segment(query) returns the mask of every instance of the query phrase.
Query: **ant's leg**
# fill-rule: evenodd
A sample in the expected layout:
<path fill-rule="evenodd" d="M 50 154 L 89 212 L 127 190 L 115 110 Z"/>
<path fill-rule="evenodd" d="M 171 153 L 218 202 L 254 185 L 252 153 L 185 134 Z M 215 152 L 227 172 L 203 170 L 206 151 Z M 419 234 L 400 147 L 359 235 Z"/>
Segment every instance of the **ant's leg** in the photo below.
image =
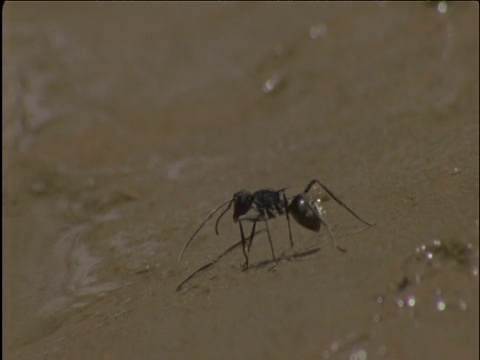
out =
<path fill-rule="evenodd" d="M 273 260 L 276 261 L 276 259 L 274 251 L 273 244 L 272 242 L 270 233 L 268 223 L 268 219 L 266 216 L 264 219 L 266 225 L 267 233 L 271 249 Z"/>
<path fill-rule="evenodd" d="M 360 221 L 369 226 L 375 226 L 375 222 L 374 224 L 368 222 L 363 219 L 358 215 L 332 192 L 332 191 L 327 188 L 326 186 L 316 179 L 313 179 L 307 186 L 307 187 L 304 192 L 306 193 L 311 190 L 310 189 L 315 183 L 319 184 L 337 203 L 343 207 L 349 212 L 356 218 Z"/>
<path fill-rule="evenodd" d="M 339 246 L 328 225 L 324 220 L 321 220 L 321 221 L 326 228 L 337 249 L 342 252 L 346 252 L 347 251 L 346 249 Z"/>
<path fill-rule="evenodd" d="M 250 237 L 249 239 L 247 252 L 249 253 L 250 251 L 251 246 L 253 241 L 253 239 L 255 235 L 256 223 L 258 222 L 254 221 L 253 224 Z"/>
<path fill-rule="evenodd" d="M 239 221 L 239 224 L 241 236 L 242 248 L 245 259 L 245 263 L 243 264 L 243 268 L 244 270 L 248 269 L 249 261 L 248 256 L 246 250 L 246 241 L 242 224 L 242 221 Z"/>
<path fill-rule="evenodd" d="M 293 241 L 291 229 L 289 214 L 288 210 L 286 210 L 285 213 L 287 221 L 289 233 L 289 238 L 292 249 L 293 247 Z M 283 193 L 283 196 L 285 204 L 288 204 L 288 201 L 285 195 L 285 193 Z"/>
<path fill-rule="evenodd" d="M 328 225 L 323 218 L 321 214 L 321 210 L 317 204 L 314 205 L 315 213 L 320 221 L 326 228 L 331 238 L 338 250 L 339 250 L 342 252 L 346 252 L 346 249 L 339 246 L 330 229 Z"/>
<path fill-rule="evenodd" d="M 321 186 L 321 184 L 318 180 L 314 179 L 310 181 L 303 192 L 304 193 L 308 193 L 313 185 L 316 183 L 320 184 Z"/>

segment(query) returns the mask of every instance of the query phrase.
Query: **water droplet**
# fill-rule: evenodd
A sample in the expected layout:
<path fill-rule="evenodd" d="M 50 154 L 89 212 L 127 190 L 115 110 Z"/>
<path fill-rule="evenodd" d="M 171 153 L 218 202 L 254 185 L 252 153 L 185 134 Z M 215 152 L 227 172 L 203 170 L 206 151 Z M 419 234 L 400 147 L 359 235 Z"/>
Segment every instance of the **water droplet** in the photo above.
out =
<path fill-rule="evenodd" d="M 472 274 L 475 276 L 478 276 L 479 274 L 478 268 L 477 266 L 473 266 L 472 270 Z"/>
<path fill-rule="evenodd" d="M 436 304 L 436 309 L 439 311 L 444 311 L 446 308 L 446 303 L 442 300 L 438 300 Z"/>
<path fill-rule="evenodd" d="M 331 348 L 331 352 L 334 353 L 340 348 L 340 344 L 339 341 L 336 341 L 332 343 L 330 347 Z"/>
<path fill-rule="evenodd" d="M 407 305 L 410 307 L 414 307 L 416 303 L 416 301 L 415 296 L 411 295 L 407 297 Z"/>
<path fill-rule="evenodd" d="M 429 252 L 426 252 L 426 257 L 428 260 L 432 260 L 433 258 L 433 253 L 431 251 L 427 251 Z"/>
<path fill-rule="evenodd" d="M 381 319 L 380 320 L 380 315 L 376 314 L 375 314 L 373 318 L 373 320 L 375 323 L 379 323 Z"/>
<path fill-rule="evenodd" d="M 433 245 L 437 247 L 440 247 L 441 245 L 441 241 L 438 239 L 434 239 L 433 241 Z"/>
<path fill-rule="evenodd" d="M 397 302 L 397 306 L 401 308 L 404 306 L 404 302 L 403 299 L 398 299 Z"/>
<path fill-rule="evenodd" d="M 459 308 L 463 311 L 467 310 L 468 307 L 466 302 L 462 300 L 459 300 L 458 305 L 459 303 Z"/>
<path fill-rule="evenodd" d="M 368 358 L 367 353 L 364 349 L 360 349 L 355 351 L 350 355 L 349 359 L 352 360 L 365 360 Z"/>
<path fill-rule="evenodd" d="M 447 1 L 440 1 L 437 6 L 437 11 L 442 14 L 446 13 L 448 9 Z"/>
<path fill-rule="evenodd" d="M 281 79 L 280 75 L 277 73 L 275 73 L 263 84 L 262 89 L 265 93 L 269 93 L 275 89 L 278 85 L 280 83 Z"/>
<path fill-rule="evenodd" d="M 379 356 L 385 356 L 387 352 L 387 346 L 385 345 L 383 345 L 378 348 L 377 352 Z"/>
<path fill-rule="evenodd" d="M 279 56 L 279 57 L 284 55 L 286 50 L 285 51 L 285 47 L 281 44 L 278 44 L 274 49 L 275 55 Z"/>
<path fill-rule="evenodd" d="M 311 27 L 309 31 L 309 34 L 312 39 L 315 39 L 319 37 L 325 37 L 327 34 L 327 27 L 323 23 Z"/>
<path fill-rule="evenodd" d="M 384 301 L 384 297 L 381 295 L 380 295 L 376 297 L 376 301 L 378 304 L 382 304 Z"/>

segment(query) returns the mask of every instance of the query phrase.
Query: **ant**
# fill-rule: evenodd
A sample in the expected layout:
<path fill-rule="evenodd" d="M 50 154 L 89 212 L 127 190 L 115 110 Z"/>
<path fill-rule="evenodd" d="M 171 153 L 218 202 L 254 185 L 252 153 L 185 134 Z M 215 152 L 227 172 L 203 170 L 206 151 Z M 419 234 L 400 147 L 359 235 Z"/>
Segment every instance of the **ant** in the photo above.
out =
<path fill-rule="evenodd" d="M 286 187 L 278 190 L 264 189 L 252 193 L 246 190 L 242 190 L 234 194 L 232 199 L 220 205 L 212 211 L 183 247 L 179 255 L 178 260 L 180 260 L 183 254 L 195 236 L 211 217 L 219 210 L 223 207 L 228 204 L 227 208 L 218 217 L 215 224 L 215 231 L 218 236 L 218 228 L 219 222 L 225 213 L 230 209 L 233 203 L 233 221 L 239 224 L 242 248 L 245 258 L 245 262 L 243 267 L 246 271 L 249 262 L 247 253 L 250 249 L 255 234 L 256 224 L 259 221 L 265 221 L 269 241 L 273 259 L 276 259 L 268 225 L 268 220 L 276 218 L 277 216 L 286 215 L 288 225 L 290 241 L 292 248 L 293 244 L 289 215 L 287 209 L 289 203 L 285 194 Z M 243 221 L 253 222 L 251 233 L 247 241 L 243 227 Z M 255 213 L 251 215 L 246 214 L 252 209 Z"/>
<path fill-rule="evenodd" d="M 245 259 L 243 270 L 248 269 L 249 262 L 248 255 L 254 237 L 257 222 L 261 221 L 265 222 L 269 242 L 274 262 L 276 259 L 268 225 L 270 219 L 285 215 L 287 220 L 291 248 L 293 244 L 290 222 L 290 213 L 298 224 L 312 231 L 319 232 L 322 224 L 324 225 L 338 250 L 345 252 L 346 250 L 338 245 L 330 229 L 322 216 L 323 211 L 320 205 L 322 199 L 320 186 L 327 194 L 359 220 L 369 226 L 374 226 L 359 216 L 336 196 L 323 184 L 318 179 L 312 179 L 303 192 L 297 195 L 289 202 L 285 194 L 286 187 L 278 190 L 266 189 L 259 190 L 252 193 L 246 190 L 242 190 L 234 194 L 232 199 L 223 203 L 213 210 L 185 244 L 178 257 L 178 261 L 196 235 L 216 212 L 228 204 L 226 208 L 218 217 L 215 224 L 215 231 L 218 236 L 218 224 L 225 213 L 233 206 L 233 221 L 239 224 L 242 248 Z M 253 222 L 251 233 L 247 240 L 243 227 L 243 221 Z M 252 214 L 247 214 L 252 210 Z"/>

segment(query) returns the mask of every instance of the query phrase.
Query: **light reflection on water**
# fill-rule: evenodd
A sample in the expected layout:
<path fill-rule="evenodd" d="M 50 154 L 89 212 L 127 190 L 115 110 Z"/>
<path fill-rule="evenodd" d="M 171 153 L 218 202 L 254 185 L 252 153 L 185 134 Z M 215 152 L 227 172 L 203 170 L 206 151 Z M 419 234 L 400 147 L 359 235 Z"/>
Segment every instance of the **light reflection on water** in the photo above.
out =
<path fill-rule="evenodd" d="M 417 246 L 414 253 L 406 261 L 403 277 L 400 282 L 392 283 L 391 289 L 398 293 L 395 303 L 401 314 L 416 315 L 419 311 L 436 312 L 443 312 L 450 309 L 465 311 L 469 308 L 467 298 L 471 297 L 471 277 L 475 278 L 470 269 L 478 267 L 478 252 L 471 243 L 464 244 L 458 241 L 434 239 L 431 241 Z M 445 286 L 446 280 L 457 286 L 452 289 L 452 285 Z M 376 299 L 378 304 L 383 304 L 377 300 L 384 296 L 378 295 Z M 449 291 L 443 291 L 446 287 Z"/>
<path fill-rule="evenodd" d="M 58 267 L 53 282 L 55 283 L 56 293 L 53 297 L 40 307 L 37 315 L 44 316 L 53 313 L 65 311 L 71 307 L 80 307 L 88 303 L 80 299 L 86 295 L 98 295 L 102 293 L 120 287 L 118 283 L 100 278 L 94 273 L 102 263 L 103 259 L 98 255 L 94 255 L 87 243 L 82 242 L 82 238 L 92 230 L 93 225 L 87 223 L 78 225 L 69 230 L 57 240 L 54 249 L 55 259 L 58 263 Z"/>

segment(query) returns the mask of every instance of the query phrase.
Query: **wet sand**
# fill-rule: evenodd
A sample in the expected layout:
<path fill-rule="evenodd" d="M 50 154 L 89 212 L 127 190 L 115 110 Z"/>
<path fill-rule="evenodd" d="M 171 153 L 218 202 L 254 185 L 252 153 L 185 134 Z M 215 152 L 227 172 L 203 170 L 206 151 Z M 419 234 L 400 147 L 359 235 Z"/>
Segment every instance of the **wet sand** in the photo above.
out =
<path fill-rule="evenodd" d="M 424 359 L 477 359 L 479 355 L 479 68 L 478 3 L 449 3 L 445 13 L 434 3 L 100 3 L 9 3 L 3 10 L 3 269 L 4 359 Z M 174 290 L 186 277 L 240 240 L 230 212 L 221 220 L 219 237 L 215 235 L 214 219 L 203 228 L 179 263 L 178 253 L 209 212 L 241 189 L 287 188 L 289 197 L 302 191 L 311 178 L 319 178 L 362 217 L 377 224 L 374 228 L 362 224 L 331 200 L 325 203 L 327 221 L 345 253 L 337 251 L 324 228 L 317 234 L 292 223 L 294 246 L 291 250 L 284 216 L 269 222 L 278 262 L 274 265 L 263 224 L 250 251 L 251 270 L 242 272 L 243 254 L 239 247 L 187 282 L 180 292 Z"/>

